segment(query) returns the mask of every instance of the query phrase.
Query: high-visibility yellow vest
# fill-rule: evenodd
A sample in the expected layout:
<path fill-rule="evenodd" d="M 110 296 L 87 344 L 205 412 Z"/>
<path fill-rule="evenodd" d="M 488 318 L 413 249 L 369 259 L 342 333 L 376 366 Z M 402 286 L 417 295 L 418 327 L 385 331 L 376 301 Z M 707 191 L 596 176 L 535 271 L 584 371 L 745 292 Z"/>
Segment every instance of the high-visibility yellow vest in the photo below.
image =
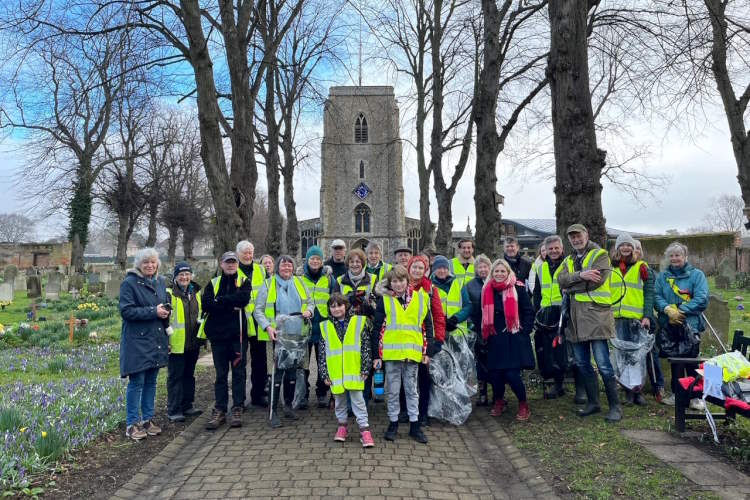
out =
<path fill-rule="evenodd" d="M 333 394 L 340 394 L 347 390 L 364 390 L 364 381 L 361 375 L 361 340 L 367 317 L 356 315 L 350 318 L 342 343 L 332 322 L 328 320 L 321 323 L 321 334 L 325 341 L 326 357 L 326 365 L 331 383 L 330 389 Z"/>
<path fill-rule="evenodd" d="M 442 309 L 447 319 L 448 318 L 458 313 L 462 308 L 461 284 L 458 280 L 454 279 L 448 292 L 446 292 L 438 286 L 437 288 L 441 301 Z M 456 329 L 449 334 L 455 336 L 460 336 L 465 335 L 468 331 L 468 327 L 466 322 L 459 323 Z"/>
<path fill-rule="evenodd" d="M 642 319 L 644 315 L 644 284 L 641 278 L 640 270 L 642 266 L 647 265 L 644 261 L 639 260 L 628 269 L 624 276 L 621 276 L 620 270 L 617 268 L 613 270 L 610 281 L 612 297 L 613 310 L 615 318 Z"/>
<path fill-rule="evenodd" d="M 470 263 L 468 267 L 465 268 L 458 257 L 454 257 L 451 261 L 451 272 L 459 282 L 462 287 L 464 286 L 466 282 L 467 282 L 475 277 L 475 272 L 474 263 Z"/>
<path fill-rule="evenodd" d="M 172 312 L 170 316 L 170 325 L 172 328 L 172 334 L 169 338 L 170 346 L 170 353 L 175 354 L 183 354 L 185 346 L 186 325 L 185 312 L 182 299 L 174 295 L 171 288 L 166 288 L 171 297 Z M 198 316 L 200 319 L 201 311 L 201 293 L 195 294 L 198 306 Z"/>
<path fill-rule="evenodd" d="M 594 302 L 603 305 L 611 306 L 611 300 L 610 279 L 607 279 L 595 289 L 587 291 L 573 293 L 574 299 L 579 302 Z M 596 248 L 589 251 L 584 258 L 582 264 L 582 271 L 591 270 L 595 261 L 602 255 L 606 255 L 606 251 L 600 248 Z M 572 256 L 568 256 L 566 258 L 569 274 L 575 273 L 574 260 Z"/>
<path fill-rule="evenodd" d="M 422 325 L 427 315 L 430 304 L 429 295 L 422 289 L 414 292 L 411 301 L 405 310 L 397 299 L 389 295 L 383 297 L 386 316 L 385 321 L 385 330 L 383 338 L 383 360 L 387 361 L 391 360 L 396 361 L 411 360 L 417 362 L 421 362 L 423 354 L 423 334 Z"/>
<path fill-rule="evenodd" d="M 248 324 L 249 336 L 252 337 L 257 335 L 255 322 L 252 319 L 252 315 L 255 309 L 255 304 L 258 293 L 260 289 L 263 285 L 265 280 L 265 269 L 256 263 L 253 263 L 251 298 L 249 303 L 245 308 Z M 269 341 L 268 333 L 261 331 L 258 339 L 264 341 Z M 243 271 L 238 267 L 238 275 L 244 280 L 248 279 Z"/>
<path fill-rule="evenodd" d="M 302 281 L 311 295 L 315 307 L 319 312 L 322 318 L 328 318 L 328 307 L 327 303 L 330 297 L 330 284 L 328 275 L 322 273 L 319 279 L 315 283 L 305 275 L 302 276 Z"/>
<path fill-rule="evenodd" d="M 562 305 L 562 295 L 558 281 L 558 276 L 564 266 L 559 265 L 553 275 L 550 271 L 549 263 L 545 260 L 540 267 L 539 274 L 541 289 L 541 307 L 559 306 Z"/>
<path fill-rule="evenodd" d="M 370 279 L 368 284 L 361 284 L 355 289 L 358 291 L 364 291 L 366 296 L 369 296 L 372 292 L 374 284 L 376 280 L 374 275 L 368 273 Z M 342 284 L 344 275 L 337 277 L 337 281 L 339 285 L 341 292 L 345 296 L 354 291 L 354 289 L 348 284 Z"/>
<path fill-rule="evenodd" d="M 212 279 L 211 282 L 214 294 L 214 297 L 216 297 L 218 293 L 222 276 L 217 276 Z M 204 318 L 200 325 L 197 337 L 201 339 L 206 339 L 205 330 L 205 325 L 208 320 L 208 316 Z M 236 280 L 236 285 L 238 289 L 243 283 L 246 279 L 243 273 L 241 277 L 238 273 Z M 248 320 L 248 327 L 252 322 Z M 250 331 L 248 331 L 248 336 L 250 336 Z M 205 294 L 205 287 L 203 292 Z M 267 333 L 266 336 L 267 339 Z"/>
<path fill-rule="evenodd" d="M 266 284 L 268 291 L 265 310 L 265 315 L 273 327 L 276 328 L 275 316 L 276 318 L 276 308 L 275 308 L 277 296 L 276 275 L 275 275 L 267 281 Z M 308 292 L 301 279 L 297 276 L 293 276 L 293 284 L 299 295 L 302 303 L 301 313 L 307 311 Z"/>
<path fill-rule="evenodd" d="M 371 276 L 375 276 L 376 280 L 376 282 L 384 279 L 385 275 L 392 269 L 392 265 L 381 261 L 381 265 L 377 274 L 374 275 L 370 272 Z"/>

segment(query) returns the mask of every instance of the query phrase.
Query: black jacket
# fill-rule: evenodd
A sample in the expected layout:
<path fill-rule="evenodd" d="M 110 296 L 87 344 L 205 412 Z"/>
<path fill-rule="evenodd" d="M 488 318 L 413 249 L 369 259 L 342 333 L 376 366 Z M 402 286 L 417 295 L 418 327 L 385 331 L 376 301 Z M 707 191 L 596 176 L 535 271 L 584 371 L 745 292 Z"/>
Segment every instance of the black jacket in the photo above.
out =
<path fill-rule="evenodd" d="M 527 259 L 520 255 L 518 255 L 514 258 L 504 255 L 504 259 L 509 263 L 512 269 L 516 276 L 517 280 L 523 281 L 525 285 L 529 277 L 530 272 L 532 263 Z"/>
<path fill-rule="evenodd" d="M 338 277 L 346 274 L 347 270 L 346 266 L 346 262 L 342 261 L 343 262 L 336 262 L 331 258 L 324 262 L 324 265 L 331 266 L 332 272 L 333 280 L 337 279 Z"/>
<path fill-rule="evenodd" d="M 222 273 L 218 291 L 215 297 L 213 284 L 209 283 L 203 291 L 202 302 L 203 311 L 207 314 L 205 328 L 206 337 L 212 341 L 234 340 L 240 338 L 240 320 L 244 340 L 247 330 L 247 319 L 243 309 L 250 302 L 251 281 L 246 279 L 238 289 L 236 285 L 237 274 L 228 276 Z"/>
<path fill-rule="evenodd" d="M 467 282 L 465 286 L 471 303 L 471 314 L 470 319 L 473 331 L 479 335 L 481 335 L 481 320 L 482 316 L 481 301 L 481 295 L 484 282 L 481 278 L 475 277 Z"/>
<path fill-rule="evenodd" d="M 523 287 L 517 286 L 519 317 L 521 330 L 514 334 L 504 331 L 506 327 L 501 293 L 496 291 L 494 297 L 494 308 L 495 312 L 494 323 L 496 334 L 489 337 L 487 342 L 488 346 L 487 365 L 488 370 L 521 369 L 533 369 L 535 365 L 535 360 L 530 338 L 534 323 L 534 314 L 528 294 Z"/>

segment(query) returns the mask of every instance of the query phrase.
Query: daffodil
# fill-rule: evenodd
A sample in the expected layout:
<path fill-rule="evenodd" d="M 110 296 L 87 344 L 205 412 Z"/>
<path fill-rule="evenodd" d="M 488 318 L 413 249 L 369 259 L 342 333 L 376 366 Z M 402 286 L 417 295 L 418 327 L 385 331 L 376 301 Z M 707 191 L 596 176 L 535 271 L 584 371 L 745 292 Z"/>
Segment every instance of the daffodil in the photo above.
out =
<path fill-rule="evenodd" d="M 25 433 L 28 428 L 29 427 L 22 427 L 21 429 L 20 427 L 20 432 L 23 433 Z"/>
<path fill-rule="evenodd" d="M 43 437 L 41 438 L 45 438 L 47 437 L 47 433 L 46 431 L 42 431 L 41 436 Z"/>

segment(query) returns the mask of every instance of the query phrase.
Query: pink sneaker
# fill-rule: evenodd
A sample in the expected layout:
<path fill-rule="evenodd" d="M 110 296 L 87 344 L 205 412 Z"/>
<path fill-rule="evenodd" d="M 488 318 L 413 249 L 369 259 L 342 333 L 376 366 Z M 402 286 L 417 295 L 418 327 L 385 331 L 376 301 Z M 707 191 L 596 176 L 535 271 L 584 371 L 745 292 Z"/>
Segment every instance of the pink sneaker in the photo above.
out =
<path fill-rule="evenodd" d="M 365 430 L 360 433 L 361 435 L 360 441 L 361 441 L 363 448 L 373 447 L 374 445 L 374 441 L 372 437 L 371 433 L 369 430 Z"/>
<path fill-rule="evenodd" d="M 347 428 L 345 425 L 339 425 L 336 433 L 334 437 L 334 441 L 345 442 L 348 435 Z"/>

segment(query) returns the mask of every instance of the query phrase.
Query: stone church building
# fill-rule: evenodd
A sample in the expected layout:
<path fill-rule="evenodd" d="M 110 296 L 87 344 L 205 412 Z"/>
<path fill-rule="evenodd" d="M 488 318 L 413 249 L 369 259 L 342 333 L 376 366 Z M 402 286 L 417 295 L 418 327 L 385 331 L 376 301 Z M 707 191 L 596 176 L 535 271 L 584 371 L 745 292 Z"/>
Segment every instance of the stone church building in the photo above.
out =
<path fill-rule="evenodd" d="M 371 240 L 380 243 L 386 260 L 391 260 L 394 248 L 407 244 L 415 253 L 419 251 L 419 220 L 405 216 L 402 158 L 402 143 L 399 132 L 399 111 L 393 88 L 389 86 L 347 86 L 330 88 L 324 111 L 324 134 L 321 151 L 320 218 L 299 221 L 302 257 L 310 246 L 319 245 L 328 255 L 328 247 L 334 239 L 343 239 L 349 248 L 364 248 Z"/>

